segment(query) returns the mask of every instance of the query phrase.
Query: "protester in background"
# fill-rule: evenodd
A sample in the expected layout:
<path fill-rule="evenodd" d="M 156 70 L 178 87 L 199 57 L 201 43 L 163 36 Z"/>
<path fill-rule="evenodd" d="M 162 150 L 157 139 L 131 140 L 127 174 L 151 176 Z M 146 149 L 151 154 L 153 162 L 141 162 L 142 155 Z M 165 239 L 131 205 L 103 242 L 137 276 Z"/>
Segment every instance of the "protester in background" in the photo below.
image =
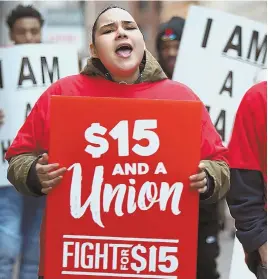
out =
<path fill-rule="evenodd" d="M 220 252 L 218 235 L 220 231 L 220 228 L 224 226 L 224 221 L 223 219 L 225 206 L 222 206 L 222 203 L 218 202 L 213 204 L 205 205 L 200 204 L 199 217 L 198 253 L 197 272 L 197 279 L 215 279 L 220 278 L 217 268 L 217 262 L 216 260 Z M 179 50 L 180 42 L 182 37 L 185 21 L 183 18 L 177 17 L 172 17 L 169 21 L 160 25 L 159 32 L 156 39 L 156 48 L 158 53 L 159 63 L 169 78 L 172 78 Z"/>
<path fill-rule="evenodd" d="M 182 17 L 172 17 L 169 21 L 161 24 L 159 30 L 156 40 L 156 47 L 158 54 L 159 63 L 169 79 L 172 79 L 173 74 L 178 53 L 184 27 L 185 21 Z"/>
<path fill-rule="evenodd" d="M 36 199 L 32 197 L 23 197 L 20 193 L 16 192 L 12 186 L 0 187 L 0 276 L 1 279 L 11 279 L 14 265 L 20 254 L 21 257 L 19 275 L 19 279 L 36 279 L 36 275 L 38 271 L 39 255 L 39 238 L 40 228 L 45 202 L 45 198 L 43 197 Z M 31 6 L 25 6 L 19 5 L 13 10 L 7 18 L 7 22 L 10 32 L 10 39 L 16 44 L 41 43 L 41 31 L 44 21 L 40 13 Z M 4 115 L 0 114 L 0 122 Z"/>
<path fill-rule="evenodd" d="M 146 49 L 144 39 L 133 17 L 124 9 L 114 6 L 110 6 L 100 13 L 93 25 L 91 51 L 92 57 L 81 74 L 62 79 L 52 85 L 39 99 L 25 123 L 7 152 L 7 158 L 9 162 L 8 178 L 19 191 L 26 195 L 39 196 L 50 193 L 53 188 L 60 183 L 67 169 L 56 164 L 48 163 L 50 157 L 44 152 L 49 151 L 48 136 L 50 129 L 49 122 L 50 100 L 51 95 L 114 97 L 183 100 L 198 100 L 197 96 L 186 86 L 168 79 L 157 62 Z M 225 159 L 226 150 L 209 117 L 207 110 L 203 105 L 202 114 L 202 124 L 201 161 L 196 174 L 190 177 L 190 187 L 197 190 L 200 194 L 200 203 L 206 203 L 215 202 L 227 193 L 229 185 L 229 168 Z M 41 257 L 40 264 L 40 276 L 44 276 L 44 263 Z M 41 238 L 41 249 L 46 239 Z"/>
<path fill-rule="evenodd" d="M 44 20 L 40 12 L 31 6 L 18 5 L 14 10 L 12 10 L 6 21 L 9 28 L 9 32 L 10 38 L 15 44 L 24 44 L 41 43 L 41 33 L 44 22 Z"/>
<path fill-rule="evenodd" d="M 231 213 L 234 218 L 237 231 L 236 234 L 244 249 L 247 254 L 247 263 L 251 271 L 256 274 L 258 279 L 267 279 L 267 82 L 261 82 L 250 88 L 243 98 L 238 109 L 232 134 L 231 140 L 229 144 L 229 155 L 231 171 L 231 188 L 227 200 Z"/>

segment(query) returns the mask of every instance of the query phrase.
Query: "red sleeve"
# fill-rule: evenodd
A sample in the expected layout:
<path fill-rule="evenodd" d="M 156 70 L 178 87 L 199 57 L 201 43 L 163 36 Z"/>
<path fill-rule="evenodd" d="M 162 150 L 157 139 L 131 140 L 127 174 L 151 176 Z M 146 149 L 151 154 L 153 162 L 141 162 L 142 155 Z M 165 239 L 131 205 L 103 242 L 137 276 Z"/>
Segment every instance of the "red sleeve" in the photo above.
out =
<path fill-rule="evenodd" d="M 266 134 L 267 128 L 266 116 L 267 110 L 266 106 L 267 102 L 267 84 L 265 81 L 250 88 L 243 98 L 238 109 L 229 146 L 229 159 L 231 168 L 257 170 L 262 171 L 264 167 L 267 147 L 267 138 Z"/>
<path fill-rule="evenodd" d="M 14 156 L 25 153 L 34 153 L 39 154 L 43 152 L 48 150 L 48 130 L 47 130 L 49 118 L 49 114 L 50 96 L 59 94 L 59 89 L 58 82 L 52 85 L 43 93 L 34 106 L 31 112 L 27 118 L 25 122 L 18 132 L 14 140 L 8 150 L 7 149 L 6 158 L 7 160 Z"/>
<path fill-rule="evenodd" d="M 184 92 L 190 100 L 198 101 L 202 103 L 202 107 L 201 140 L 201 160 L 206 160 L 223 161 L 227 163 L 228 164 L 227 156 L 228 154 L 228 150 L 223 144 L 220 136 L 216 130 L 212 122 L 208 112 L 205 106 L 199 98 L 191 89 L 186 86 L 183 85 Z"/>
<path fill-rule="evenodd" d="M 221 140 L 220 136 L 213 125 L 207 110 L 204 105 L 203 107 L 202 120 L 202 126 L 201 147 L 201 160 L 208 160 L 225 161 L 228 165 L 227 156 L 227 148 L 223 146 L 222 140 Z"/>

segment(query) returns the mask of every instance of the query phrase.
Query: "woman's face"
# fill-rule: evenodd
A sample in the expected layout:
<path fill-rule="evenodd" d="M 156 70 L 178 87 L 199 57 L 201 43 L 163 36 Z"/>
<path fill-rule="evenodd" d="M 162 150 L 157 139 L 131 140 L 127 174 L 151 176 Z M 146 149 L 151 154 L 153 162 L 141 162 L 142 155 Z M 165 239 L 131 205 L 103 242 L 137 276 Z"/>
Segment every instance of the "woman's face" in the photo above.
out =
<path fill-rule="evenodd" d="M 99 17 L 95 35 L 95 45 L 91 46 L 92 56 L 100 59 L 103 64 L 113 77 L 129 77 L 139 71 L 139 66 L 143 58 L 145 47 L 143 36 L 132 16 L 128 12 L 118 8 L 114 8 L 107 11 Z"/>

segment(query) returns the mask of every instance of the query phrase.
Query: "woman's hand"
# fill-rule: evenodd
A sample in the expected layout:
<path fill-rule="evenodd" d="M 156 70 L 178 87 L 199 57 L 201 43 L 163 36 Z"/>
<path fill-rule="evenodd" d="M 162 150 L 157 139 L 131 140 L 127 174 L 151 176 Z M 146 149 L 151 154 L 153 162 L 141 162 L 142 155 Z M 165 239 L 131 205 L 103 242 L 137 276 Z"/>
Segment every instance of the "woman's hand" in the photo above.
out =
<path fill-rule="evenodd" d="M 205 164 L 201 162 L 198 167 L 198 173 L 189 177 L 190 181 L 190 187 L 193 189 L 198 190 L 199 193 L 203 193 L 207 191 L 208 187 L 207 186 L 207 176 L 205 170 Z"/>
<path fill-rule="evenodd" d="M 65 167 L 59 168 L 59 164 L 58 163 L 48 164 L 48 162 L 49 158 L 47 153 L 44 153 L 40 159 L 38 161 L 36 165 L 36 169 L 37 175 L 42 186 L 42 188 L 41 192 L 45 194 L 47 194 L 51 191 L 53 187 L 59 184 L 62 180 L 63 176 L 67 169 Z"/>

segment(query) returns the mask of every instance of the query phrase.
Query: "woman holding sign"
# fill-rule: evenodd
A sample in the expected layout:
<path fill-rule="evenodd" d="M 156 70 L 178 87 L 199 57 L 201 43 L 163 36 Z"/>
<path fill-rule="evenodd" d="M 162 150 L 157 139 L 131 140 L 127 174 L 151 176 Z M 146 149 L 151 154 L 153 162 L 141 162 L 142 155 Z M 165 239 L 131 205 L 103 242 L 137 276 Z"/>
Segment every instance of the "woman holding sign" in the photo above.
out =
<path fill-rule="evenodd" d="M 36 196 L 49 194 L 53 188 L 61 182 L 66 171 L 66 167 L 60 167 L 57 162 L 53 163 L 49 162 L 49 121 L 50 95 L 110 97 L 140 98 L 182 100 L 194 101 L 199 99 L 190 89 L 183 85 L 168 79 L 157 62 L 146 49 L 143 36 L 132 16 L 125 10 L 116 6 L 109 6 L 97 18 L 93 27 L 91 48 L 92 57 L 81 74 L 65 78 L 52 85 L 40 98 L 9 149 L 6 156 L 9 163 L 8 177 L 10 181 L 22 194 Z M 190 186 L 200 192 L 200 201 L 206 203 L 214 202 L 224 197 L 229 188 L 229 169 L 225 159 L 226 150 L 212 124 L 205 108 L 203 106 L 202 121 L 201 161 L 198 167 L 197 173 L 190 177 Z M 40 271 L 39 275 L 43 276 L 44 272 L 41 259 Z"/>

